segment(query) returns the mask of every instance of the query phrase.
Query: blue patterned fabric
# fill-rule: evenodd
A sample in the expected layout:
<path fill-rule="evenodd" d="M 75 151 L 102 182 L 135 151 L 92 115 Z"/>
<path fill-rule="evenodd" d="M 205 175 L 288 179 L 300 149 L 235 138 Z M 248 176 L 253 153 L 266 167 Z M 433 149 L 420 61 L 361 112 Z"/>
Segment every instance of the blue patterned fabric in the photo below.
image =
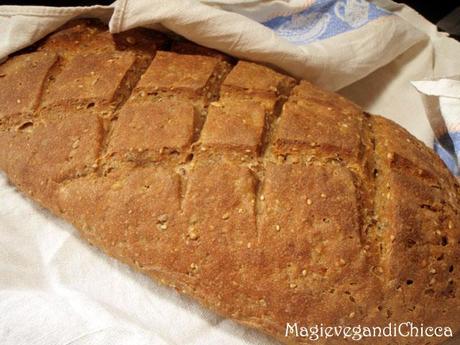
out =
<path fill-rule="evenodd" d="M 452 157 L 436 140 L 434 144 L 434 149 L 444 162 L 452 173 L 456 176 L 460 176 L 460 172 L 457 166 L 457 162 L 456 162 L 454 157 Z M 455 150 L 457 154 L 457 161 L 460 154 L 460 132 L 449 132 L 448 134 L 451 138 L 454 144 Z"/>
<path fill-rule="evenodd" d="M 299 13 L 289 16 L 277 17 L 263 24 L 275 31 L 280 36 L 297 45 L 302 45 L 310 43 L 314 41 L 321 40 L 356 29 L 380 17 L 392 15 L 392 13 L 382 9 L 364 0 L 315 0 L 309 8 Z"/>

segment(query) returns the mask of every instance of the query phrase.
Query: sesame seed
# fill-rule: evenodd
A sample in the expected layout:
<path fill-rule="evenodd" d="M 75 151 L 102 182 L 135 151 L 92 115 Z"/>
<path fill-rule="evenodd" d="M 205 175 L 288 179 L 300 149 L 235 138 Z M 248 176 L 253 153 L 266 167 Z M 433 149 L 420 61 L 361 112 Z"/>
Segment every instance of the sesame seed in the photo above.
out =
<path fill-rule="evenodd" d="M 307 199 L 307 204 L 310 205 L 312 204 L 312 200 L 311 199 Z"/>
<path fill-rule="evenodd" d="M 113 184 L 112 184 L 111 188 L 114 189 L 120 189 L 122 187 L 122 183 L 118 181 L 116 182 Z"/>
<path fill-rule="evenodd" d="M 321 192 L 321 196 L 322 198 L 326 198 L 326 194 L 322 193 Z"/>
<path fill-rule="evenodd" d="M 166 225 L 168 224 L 160 224 L 160 229 L 162 230 L 166 230 L 168 226 Z"/>
<path fill-rule="evenodd" d="M 388 153 L 387 156 L 388 159 L 393 159 L 394 158 L 394 154 L 392 153 Z"/>
<path fill-rule="evenodd" d="M 134 44 L 136 43 L 136 39 L 133 37 L 130 36 L 126 38 L 126 41 L 130 44 Z"/>
<path fill-rule="evenodd" d="M 297 284 L 293 283 L 292 282 L 289 286 L 291 287 L 289 288 L 296 288 L 297 286 Z"/>
<path fill-rule="evenodd" d="M 261 195 L 260 198 L 261 201 L 264 201 L 265 199 L 264 195 Z"/>
<path fill-rule="evenodd" d="M 259 302 L 260 305 L 265 306 L 267 305 L 265 300 L 264 299 L 260 299 Z"/>
<path fill-rule="evenodd" d="M 80 141 L 78 138 L 77 140 L 73 142 L 72 147 L 74 149 L 76 149 L 79 145 Z"/>
<path fill-rule="evenodd" d="M 430 269 L 430 273 L 433 274 L 437 273 L 436 272 L 436 270 L 437 269 L 434 268 Z"/>
<path fill-rule="evenodd" d="M 448 226 L 449 229 L 452 229 L 453 227 L 452 221 L 449 221 Z"/>
<path fill-rule="evenodd" d="M 278 225 L 275 225 L 275 227 L 276 231 L 280 231 L 280 225 L 276 224 Z"/>
<path fill-rule="evenodd" d="M 355 312 L 351 312 L 349 315 L 349 318 L 353 318 L 355 316 Z"/>
<path fill-rule="evenodd" d="M 435 233 L 439 236 L 441 235 L 441 231 L 439 230 L 438 229 Z"/>
<path fill-rule="evenodd" d="M 307 275 L 307 270 L 303 269 L 305 270 L 302 270 L 302 275 L 305 276 Z"/>
<path fill-rule="evenodd" d="M 21 101 L 20 99 L 16 99 L 18 100 L 16 101 L 18 104 L 22 102 Z"/>
<path fill-rule="evenodd" d="M 192 240 L 196 240 L 198 239 L 198 235 L 194 232 L 190 232 L 189 234 L 189 238 Z"/>
<path fill-rule="evenodd" d="M 375 274 L 379 274 L 383 273 L 383 268 L 381 267 L 373 267 L 373 269 L 372 269 Z"/>
<path fill-rule="evenodd" d="M 222 215 L 222 219 L 225 220 L 229 219 L 230 216 L 228 212 Z"/>
<path fill-rule="evenodd" d="M 436 281 L 436 279 L 434 278 L 432 278 L 429 283 L 429 285 L 433 285 Z"/>
<path fill-rule="evenodd" d="M 163 223 L 167 221 L 169 217 L 168 214 L 163 214 L 159 216 L 158 219 L 159 222 Z"/>
<path fill-rule="evenodd" d="M 248 249 L 252 247 L 250 246 L 252 246 L 250 242 L 247 244 L 247 247 Z"/>
<path fill-rule="evenodd" d="M 340 264 L 345 265 L 346 263 L 346 262 L 342 257 L 340 260 Z"/>
<path fill-rule="evenodd" d="M 395 236 L 393 235 L 391 235 L 390 238 L 391 241 L 394 241 L 395 240 Z"/>

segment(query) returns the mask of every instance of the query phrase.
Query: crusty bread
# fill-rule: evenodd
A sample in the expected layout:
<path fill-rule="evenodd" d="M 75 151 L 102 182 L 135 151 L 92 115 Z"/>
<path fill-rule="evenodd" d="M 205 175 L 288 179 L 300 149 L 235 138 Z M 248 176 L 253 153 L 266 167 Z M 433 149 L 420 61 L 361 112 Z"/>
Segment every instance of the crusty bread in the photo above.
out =
<path fill-rule="evenodd" d="M 303 324 L 386 326 L 389 321 L 451 327 L 454 332 L 460 330 L 460 294 L 458 288 L 460 271 L 460 186 L 433 152 L 399 126 L 381 117 L 368 115 L 350 101 L 252 62 L 237 61 L 220 53 L 147 30 L 135 30 L 112 37 L 101 24 L 83 20 L 71 23 L 33 47 L 0 64 L 0 167 L 21 191 L 73 224 L 89 242 L 140 271 L 191 296 L 218 313 L 265 332 L 286 343 L 301 342 L 302 338 L 284 337 L 287 322 Z M 361 341 L 366 344 L 440 344 L 440 338 L 375 338 Z M 343 338 L 335 338 L 316 343 L 343 344 Z"/>

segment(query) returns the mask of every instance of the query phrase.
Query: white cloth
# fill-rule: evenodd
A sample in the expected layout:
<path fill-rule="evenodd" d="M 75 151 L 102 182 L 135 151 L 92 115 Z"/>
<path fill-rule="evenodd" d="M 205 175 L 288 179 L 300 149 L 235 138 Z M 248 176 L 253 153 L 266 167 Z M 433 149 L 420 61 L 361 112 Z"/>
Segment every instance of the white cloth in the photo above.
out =
<path fill-rule="evenodd" d="M 372 22 L 368 20 L 369 8 L 357 7 L 362 19 L 345 18 L 351 26 L 357 25 L 356 29 L 319 41 L 310 42 L 308 39 L 324 34 L 331 19 L 330 15 L 319 18 L 320 12 L 310 13 L 314 16 L 297 17 L 298 25 L 312 26 L 312 31 L 306 31 L 313 37 L 303 37 L 304 44 L 294 44 L 278 36 L 270 28 L 242 15 L 206 5 L 194 0 L 157 0 L 153 1 L 118 0 L 112 6 L 106 7 L 101 6 L 74 8 L 51 8 L 4 6 L 0 8 L 0 58 L 37 40 L 54 30 L 68 20 L 79 15 L 102 17 L 107 20 L 113 10 L 109 25 L 111 31 L 115 33 L 139 26 L 158 28 L 158 24 L 202 45 L 218 49 L 235 56 L 275 65 L 298 77 L 308 79 L 323 87 L 335 90 L 358 80 L 391 61 L 410 47 L 423 39 L 424 35 L 405 21 L 393 15 L 382 16 Z M 309 6 L 313 1 L 275 1 L 276 6 L 269 6 L 272 2 L 266 1 L 259 4 L 253 3 L 253 8 L 240 4 L 241 13 L 251 15 L 259 9 L 261 21 L 277 15 L 282 16 Z M 296 23 L 294 22 L 283 31 L 291 32 Z M 369 6 L 364 0 L 347 0 L 358 4 L 362 2 Z M 213 1 L 215 6 L 223 1 Z M 235 9 L 237 5 L 233 2 L 231 8 Z"/>
<path fill-rule="evenodd" d="M 435 142 L 434 149 L 443 160 L 455 176 L 460 176 L 460 172 L 458 164 L 460 160 L 460 76 L 453 76 L 432 80 L 413 81 L 412 84 L 422 95 L 427 96 L 431 99 L 437 99 L 437 104 L 433 105 L 433 101 L 429 102 L 426 110 L 429 117 L 431 115 L 434 123 L 433 125 L 439 128 L 432 128 L 438 135 L 438 140 L 444 141 L 447 134 L 450 138 L 455 152 L 451 152 L 444 147 L 439 142 Z M 437 116 L 442 116 L 444 120 L 444 124 L 440 125 L 440 121 L 436 121 Z"/>
<path fill-rule="evenodd" d="M 427 143 L 431 143 L 432 134 L 424 116 L 422 103 L 408 81 L 446 74 L 460 74 L 460 67 L 457 60 L 460 50 L 458 43 L 437 33 L 435 27 L 407 7 L 384 0 L 373 2 L 393 13 L 361 26 L 359 17 L 353 17 L 347 12 L 346 5 L 366 6 L 362 0 L 337 0 L 337 14 L 357 27 L 340 34 L 304 44 L 296 44 L 278 36 L 268 26 L 256 23 L 274 20 L 279 16 L 295 14 L 314 5 L 315 1 L 280 0 L 274 1 L 244 1 L 228 0 L 204 1 L 212 7 L 189 0 L 119 0 L 113 6 L 58 9 L 10 6 L 0 7 L 0 58 L 32 43 L 76 16 L 95 16 L 109 22 L 112 31 L 117 32 L 140 25 L 165 28 L 176 32 L 198 43 L 242 57 L 278 66 L 297 76 L 309 79 L 332 90 L 344 87 L 340 92 L 356 101 L 369 111 L 388 115 Z M 26 199 L 7 183 L 6 177 L 0 174 L 0 344 L 5 345 L 88 345 L 111 344 L 136 345 L 153 344 L 210 345 L 275 344 L 266 337 L 217 316 L 171 290 L 163 287 L 107 257 L 81 240 L 73 228 Z M 311 13 L 294 18 L 305 25 L 322 23 L 322 19 Z M 325 38 L 323 27 L 314 34 Z"/>

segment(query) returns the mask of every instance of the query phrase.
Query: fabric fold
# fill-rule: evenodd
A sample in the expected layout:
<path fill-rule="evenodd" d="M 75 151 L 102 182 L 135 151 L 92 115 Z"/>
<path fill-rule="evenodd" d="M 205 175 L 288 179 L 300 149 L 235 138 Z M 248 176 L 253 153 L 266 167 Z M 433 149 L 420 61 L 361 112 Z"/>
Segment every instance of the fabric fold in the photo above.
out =
<path fill-rule="evenodd" d="M 228 1 L 168 0 L 118 0 L 110 6 L 100 6 L 68 8 L 0 6 L 0 36 L 4 38 L 0 44 L 0 59 L 40 39 L 75 17 L 96 17 L 108 22 L 111 32 L 117 33 L 140 26 L 157 29 L 161 27 L 181 35 L 194 42 L 235 56 L 239 58 L 252 60 L 282 69 L 298 78 L 307 79 L 328 90 L 338 90 L 366 76 L 391 61 L 415 44 L 428 37 L 392 13 L 364 0 L 339 1 L 331 0 L 254 1 L 246 4 Z"/>

